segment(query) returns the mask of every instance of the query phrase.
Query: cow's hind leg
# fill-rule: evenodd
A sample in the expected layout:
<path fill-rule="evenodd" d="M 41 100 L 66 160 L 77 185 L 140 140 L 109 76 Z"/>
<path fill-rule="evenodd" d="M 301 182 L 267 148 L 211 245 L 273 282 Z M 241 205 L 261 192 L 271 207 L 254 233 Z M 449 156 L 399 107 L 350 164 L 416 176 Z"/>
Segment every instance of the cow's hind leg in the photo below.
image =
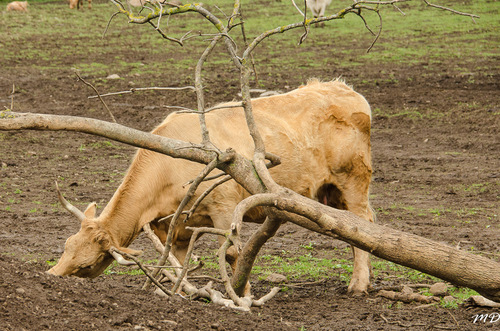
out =
<path fill-rule="evenodd" d="M 185 225 L 186 224 L 182 223 L 174 228 L 171 252 L 181 264 L 183 264 L 187 253 L 192 233 L 192 231 L 185 229 Z M 168 233 L 169 226 L 169 222 L 158 222 L 155 220 L 150 223 L 151 228 L 159 239 L 164 246 L 165 244 Z"/>
<path fill-rule="evenodd" d="M 349 181 L 343 185 L 344 190 L 342 191 L 336 186 L 332 184 L 323 185 L 318 192 L 318 197 L 319 201 L 332 207 L 338 209 L 347 210 L 371 222 L 374 222 L 374 215 L 368 200 L 368 185 L 359 185 L 359 181 L 351 186 Z M 353 274 L 348 289 L 348 293 L 355 295 L 366 294 L 370 286 L 371 266 L 369 257 L 369 253 L 353 246 L 354 263 Z"/>

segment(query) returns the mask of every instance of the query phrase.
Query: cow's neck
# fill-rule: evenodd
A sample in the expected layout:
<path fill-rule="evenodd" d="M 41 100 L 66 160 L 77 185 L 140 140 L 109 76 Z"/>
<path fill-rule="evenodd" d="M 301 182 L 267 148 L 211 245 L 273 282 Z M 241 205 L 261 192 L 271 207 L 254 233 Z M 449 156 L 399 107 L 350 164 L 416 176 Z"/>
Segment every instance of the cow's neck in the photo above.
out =
<path fill-rule="evenodd" d="M 107 230 L 119 246 L 127 247 L 138 236 L 145 224 L 162 215 L 160 208 L 163 210 L 168 209 L 164 189 L 166 185 L 160 185 L 158 178 L 148 178 L 148 174 L 154 173 L 154 169 L 143 166 L 139 166 L 135 160 L 124 180 L 107 205 L 99 217 L 102 226 Z"/>

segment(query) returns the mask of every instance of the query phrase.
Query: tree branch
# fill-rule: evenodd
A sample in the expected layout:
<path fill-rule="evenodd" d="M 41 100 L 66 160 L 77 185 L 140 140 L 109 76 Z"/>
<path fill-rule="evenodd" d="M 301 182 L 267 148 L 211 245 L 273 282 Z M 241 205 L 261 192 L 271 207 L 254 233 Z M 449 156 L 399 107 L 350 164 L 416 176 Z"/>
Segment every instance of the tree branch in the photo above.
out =
<path fill-rule="evenodd" d="M 183 87 L 150 87 L 136 88 L 132 88 L 129 90 L 115 92 L 105 93 L 105 94 L 89 96 L 88 99 L 90 99 L 100 97 L 104 97 L 108 96 L 125 94 L 134 93 L 138 91 L 157 90 L 170 90 L 174 91 L 183 90 L 195 90 L 195 87 L 191 86 L 187 86 Z"/>
<path fill-rule="evenodd" d="M 80 76 L 78 72 L 75 71 L 75 73 L 79 80 L 82 82 L 86 85 L 92 88 L 99 98 L 101 102 L 104 106 L 108 112 L 111 118 L 114 123 L 117 123 L 115 118 L 110 110 L 95 87 L 91 84 L 87 82 Z"/>
<path fill-rule="evenodd" d="M 475 24 L 476 23 L 474 19 L 475 18 L 480 18 L 480 16 L 473 14 L 462 12 L 446 7 L 441 6 L 437 5 L 431 3 L 426 0 L 423 0 L 424 3 L 429 6 L 451 12 L 459 15 L 471 17 L 471 18 Z"/>

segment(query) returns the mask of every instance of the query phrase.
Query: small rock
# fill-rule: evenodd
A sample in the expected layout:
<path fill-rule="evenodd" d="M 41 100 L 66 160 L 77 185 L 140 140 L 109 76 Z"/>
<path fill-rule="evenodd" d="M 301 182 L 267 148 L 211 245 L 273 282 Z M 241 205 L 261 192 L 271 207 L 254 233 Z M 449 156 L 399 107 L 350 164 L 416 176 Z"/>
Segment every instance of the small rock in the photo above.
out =
<path fill-rule="evenodd" d="M 441 283 L 436 283 L 430 287 L 429 292 L 434 295 L 437 296 L 442 296 L 446 295 L 448 286 L 447 284 L 440 282 Z"/>
<path fill-rule="evenodd" d="M 448 295 L 449 296 L 446 296 L 443 298 L 444 302 L 449 303 L 457 301 L 455 300 L 457 299 L 452 296 Z"/>
<path fill-rule="evenodd" d="M 25 292 L 26 291 L 22 288 L 17 288 L 16 291 L 18 294 L 24 294 Z"/>
<path fill-rule="evenodd" d="M 282 283 L 287 281 L 287 280 L 286 276 L 279 274 L 275 273 L 271 273 L 266 279 L 266 281 L 273 283 Z"/>
<path fill-rule="evenodd" d="M 111 80 L 116 79 L 120 79 L 120 76 L 116 74 L 112 74 L 108 76 L 107 75 L 106 79 L 110 79 Z"/>

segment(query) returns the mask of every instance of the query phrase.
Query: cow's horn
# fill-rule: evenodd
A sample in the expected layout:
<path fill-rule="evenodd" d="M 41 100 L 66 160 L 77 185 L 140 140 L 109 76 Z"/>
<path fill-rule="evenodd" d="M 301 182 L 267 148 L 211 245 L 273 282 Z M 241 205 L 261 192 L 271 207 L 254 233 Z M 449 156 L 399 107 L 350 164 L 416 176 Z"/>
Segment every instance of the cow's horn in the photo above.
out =
<path fill-rule="evenodd" d="M 81 221 L 82 221 L 86 218 L 85 217 L 84 213 L 77 208 L 72 205 L 64 198 L 59 189 L 59 187 L 57 181 L 55 183 L 58 196 L 60 202 L 64 208 L 74 215 Z"/>
<path fill-rule="evenodd" d="M 113 249 L 110 249 L 110 253 L 120 265 L 127 265 L 125 266 L 131 265 L 135 265 L 136 263 L 132 261 L 127 260 L 120 254 Z"/>

